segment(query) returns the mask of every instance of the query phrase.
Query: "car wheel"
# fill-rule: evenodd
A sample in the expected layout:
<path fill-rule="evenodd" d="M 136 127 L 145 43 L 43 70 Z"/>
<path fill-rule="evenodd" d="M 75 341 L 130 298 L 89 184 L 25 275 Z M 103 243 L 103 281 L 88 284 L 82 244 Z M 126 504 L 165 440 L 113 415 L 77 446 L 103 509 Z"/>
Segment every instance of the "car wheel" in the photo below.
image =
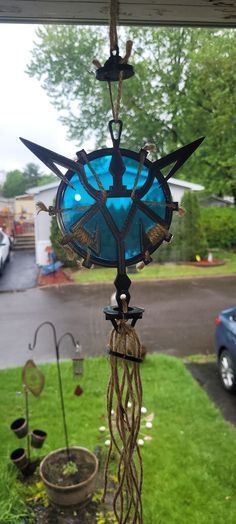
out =
<path fill-rule="evenodd" d="M 219 370 L 222 383 L 225 389 L 230 392 L 236 392 L 236 371 L 230 354 L 228 350 L 224 349 L 222 352 L 219 359 Z"/>

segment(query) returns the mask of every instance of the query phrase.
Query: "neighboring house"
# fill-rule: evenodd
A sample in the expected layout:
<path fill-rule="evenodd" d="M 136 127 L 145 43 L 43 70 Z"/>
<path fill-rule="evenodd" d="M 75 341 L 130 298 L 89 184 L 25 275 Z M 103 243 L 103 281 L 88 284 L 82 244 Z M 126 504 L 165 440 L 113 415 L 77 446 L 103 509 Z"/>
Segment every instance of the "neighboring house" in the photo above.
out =
<path fill-rule="evenodd" d="M 200 200 L 200 202 L 201 206 L 206 207 L 234 207 L 233 197 L 220 197 L 213 195 L 204 195 Z"/>
<path fill-rule="evenodd" d="M 46 249 L 50 244 L 50 233 L 51 217 L 46 213 L 42 212 L 37 216 L 36 206 L 37 202 L 42 201 L 47 207 L 53 204 L 53 203 L 60 181 L 49 184 L 29 189 L 26 193 L 33 196 L 35 212 L 34 210 L 35 224 L 35 241 L 36 263 L 39 265 L 43 265 L 47 263 L 47 257 L 48 257 Z M 169 184 L 172 195 L 174 201 L 180 202 L 184 193 L 186 190 L 199 191 L 203 190 L 205 188 L 198 184 L 192 183 L 177 179 L 172 178 Z"/>
<path fill-rule="evenodd" d="M 14 222 L 14 198 L 7 198 L 0 196 L 0 226 L 9 236 L 13 234 Z"/>
<path fill-rule="evenodd" d="M 14 236 L 23 235 L 29 235 L 34 236 L 34 201 L 33 196 L 28 194 L 23 194 L 25 195 L 20 195 L 15 197 L 14 208 Z"/>

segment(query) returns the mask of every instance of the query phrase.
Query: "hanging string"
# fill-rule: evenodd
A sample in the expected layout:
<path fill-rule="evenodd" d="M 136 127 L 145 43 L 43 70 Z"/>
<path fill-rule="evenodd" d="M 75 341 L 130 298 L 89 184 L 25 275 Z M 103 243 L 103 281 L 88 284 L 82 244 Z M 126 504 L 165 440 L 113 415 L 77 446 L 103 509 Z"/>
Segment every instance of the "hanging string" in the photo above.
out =
<path fill-rule="evenodd" d="M 118 9 L 118 0 L 111 0 L 110 5 L 110 24 L 109 29 L 110 45 L 110 49 L 111 51 L 115 51 L 117 49 L 118 45 L 117 25 Z"/>
<path fill-rule="evenodd" d="M 116 109 L 114 104 L 113 97 L 111 83 L 112 82 L 108 81 L 108 84 L 110 99 L 113 118 L 113 119 L 116 123 L 119 119 L 120 106 L 122 93 L 122 92 L 123 72 L 121 71 L 119 75 L 119 80 L 117 94 L 116 107 Z"/>
<path fill-rule="evenodd" d="M 121 524 L 129 523 L 136 524 L 143 524 L 141 496 L 143 477 L 142 461 L 140 451 L 137 443 L 138 435 L 140 428 L 142 397 L 142 387 L 140 373 L 140 365 L 137 363 L 130 363 L 123 359 L 120 360 L 113 356 L 110 357 L 111 369 L 111 375 L 108 386 L 107 395 L 108 425 L 111 437 L 111 442 L 105 467 L 104 501 L 107 489 L 109 464 L 113 448 L 118 454 L 118 486 L 114 497 L 113 506 L 114 511 L 117 521 Z M 120 320 L 117 331 L 113 329 L 110 336 L 110 341 L 109 345 L 111 350 L 126 355 L 132 355 L 139 358 L 141 355 L 141 344 L 134 328 L 128 324 L 125 320 Z M 115 414 L 116 432 L 113 426 L 112 414 L 113 410 Z"/>
<path fill-rule="evenodd" d="M 93 167 L 89 161 L 85 152 L 81 151 L 80 154 L 80 156 L 84 161 L 93 175 L 100 190 L 102 194 L 104 199 L 105 199 L 107 195 L 106 192 L 105 188 L 103 187 L 102 183 L 99 178 L 96 172 Z"/>

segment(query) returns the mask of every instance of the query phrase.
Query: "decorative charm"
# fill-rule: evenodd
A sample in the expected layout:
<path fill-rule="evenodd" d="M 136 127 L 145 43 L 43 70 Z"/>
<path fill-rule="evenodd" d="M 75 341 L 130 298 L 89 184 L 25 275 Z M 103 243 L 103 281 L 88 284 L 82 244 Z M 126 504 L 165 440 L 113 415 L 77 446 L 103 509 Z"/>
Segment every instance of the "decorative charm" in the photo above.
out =
<path fill-rule="evenodd" d="M 45 382 L 45 378 L 43 374 L 36 365 L 33 360 L 28 360 L 25 365 L 22 371 L 22 381 L 23 383 L 30 392 L 36 397 L 40 395 L 44 387 Z"/>

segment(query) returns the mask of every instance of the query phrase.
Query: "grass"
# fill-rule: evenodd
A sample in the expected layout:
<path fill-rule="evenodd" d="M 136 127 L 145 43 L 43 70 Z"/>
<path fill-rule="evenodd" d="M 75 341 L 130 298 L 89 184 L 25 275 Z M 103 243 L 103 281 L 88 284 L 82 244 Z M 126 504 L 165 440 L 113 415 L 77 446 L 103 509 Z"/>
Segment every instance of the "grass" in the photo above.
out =
<path fill-rule="evenodd" d="M 236 431 L 225 421 L 204 392 L 189 374 L 181 360 L 162 355 L 152 355 L 147 357 L 142 367 L 144 394 L 143 404 L 155 414 L 152 432 L 153 441 L 146 442 L 142 450 L 144 466 L 144 481 L 143 496 L 145 524 L 236 524 L 236 502 L 235 479 L 236 457 Z M 85 371 L 80 383 L 85 393 L 77 398 L 73 393 L 76 384 L 71 377 L 71 364 L 67 362 L 62 363 L 63 379 L 68 420 L 70 445 L 81 445 L 93 450 L 96 445 L 103 445 L 104 436 L 98 433 L 99 425 L 105 425 L 106 386 L 108 378 L 108 362 L 104 357 L 85 360 Z M 0 371 L 1 391 L 1 431 L 0 450 L 1 454 L 0 491 L 0 524 L 18 524 L 27 522 L 26 511 L 13 466 L 9 465 L 9 453 L 23 443 L 12 434 L 9 428 L 12 421 L 24 414 L 24 399 L 21 390 L 21 370 L 17 368 Z M 46 382 L 45 389 L 40 398 L 30 397 L 31 429 L 39 427 L 49 433 L 42 453 L 64 446 L 57 387 L 56 367 L 52 364 L 40 366 L 45 374 Z"/>
<path fill-rule="evenodd" d="M 236 274 L 236 254 L 228 251 L 220 251 L 216 253 L 218 259 L 223 259 L 226 263 L 222 266 L 208 268 L 210 267 L 198 267 L 181 264 L 168 263 L 164 264 L 157 264 L 153 263 L 145 267 L 142 271 L 132 274 L 132 280 L 170 279 L 187 277 L 216 276 L 224 276 L 234 274 Z M 71 276 L 76 283 L 103 282 L 113 282 L 116 275 L 116 270 L 108 268 L 98 268 L 91 270 L 85 270 L 73 272 Z"/>

